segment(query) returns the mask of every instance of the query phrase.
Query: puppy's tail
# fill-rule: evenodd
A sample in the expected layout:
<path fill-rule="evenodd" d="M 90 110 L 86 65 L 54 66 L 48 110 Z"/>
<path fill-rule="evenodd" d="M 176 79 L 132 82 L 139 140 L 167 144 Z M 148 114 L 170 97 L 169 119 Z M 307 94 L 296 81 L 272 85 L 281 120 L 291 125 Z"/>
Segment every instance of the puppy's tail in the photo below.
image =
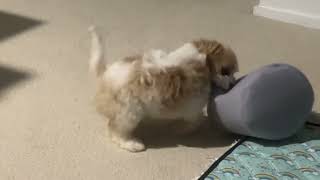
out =
<path fill-rule="evenodd" d="M 107 65 L 104 58 L 104 48 L 103 41 L 99 34 L 98 34 L 95 26 L 91 26 L 88 30 L 90 32 L 91 36 L 91 50 L 89 64 L 89 68 L 90 72 L 94 73 L 97 77 L 101 76 L 105 71 Z"/>

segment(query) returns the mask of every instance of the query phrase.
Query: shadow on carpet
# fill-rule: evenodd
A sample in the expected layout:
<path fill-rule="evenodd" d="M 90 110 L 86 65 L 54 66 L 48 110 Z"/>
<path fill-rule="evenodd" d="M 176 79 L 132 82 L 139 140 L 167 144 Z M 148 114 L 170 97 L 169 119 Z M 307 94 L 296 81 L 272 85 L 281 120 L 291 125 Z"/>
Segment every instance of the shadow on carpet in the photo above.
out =
<path fill-rule="evenodd" d="M 139 137 L 141 137 L 148 146 L 148 148 L 153 149 L 169 148 L 181 146 L 191 147 L 198 148 L 226 147 L 230 146 L 235 140 L 240 137 L 229 133 L 220 127 L 215 125 L 214 122 L 210 122 L 207 120 L 202 125 L 198 130 L 198 131 L 188 135 L 178 135 L 175 133 L 178 127 L 180 129 L 182 124 L 176 123 L 178 124 L 160 125 L 143 125 L 139 127 L 137 135 Z"/>
<path fill-rule="evenodd" d="M 26 72 L 15 69 L 14 68 L 2 65 L 0 65 L 0 97 L 2 97 L 2 96 L 6 90 L 7 90 L 21 82 L 29 79 L 33 76 L 32 75 L 30 72 Z"/>
<path fill-rule="evenodd" d="M 44 23 L 44 21 L 38 20 L 31 18 L 15 14 L 6 12 L 0 11 L 0 27 L 1 25 L 0 32 L 0 41 L 6 40 L 7 39 L 11 37 L 27 30 L 31 29 Z"/>
<path fill-rule="evenodd" d="M 39 20 L 20 15 L 2 11 L 0 11 L 0 41 L 3 41 L 13 37 L 21 33 L 34 28 L 42 24 L 44 24 L 44 21 Z M 5 91 L 17 84 L 32 77 L 32 73 L 22 70 L 13 68 L 6 65 L 0 64 L 0 97 L 2 97 Z M 19 52 L 18 49 L 17 52 Z"/>

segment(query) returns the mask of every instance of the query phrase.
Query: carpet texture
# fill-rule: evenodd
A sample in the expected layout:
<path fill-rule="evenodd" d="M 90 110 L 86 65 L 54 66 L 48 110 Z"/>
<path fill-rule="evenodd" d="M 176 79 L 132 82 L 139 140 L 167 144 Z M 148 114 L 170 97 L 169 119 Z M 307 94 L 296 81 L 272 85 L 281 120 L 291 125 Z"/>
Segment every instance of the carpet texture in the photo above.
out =
<path fill-rule="evenodd" d="M 92 24 L 100 26 L 107 39 L 107 59 L 112 60 L 151 48 L 172 49 L 192 39 L 202 37 L 216 39 L 231 45 L 237 54 L 240 62 L 240 75 L 266 64 L 283 62 L 299 67 L 308 77 L 315 89 L 317 99 L 320 90 L 319 59 L 320 31 L 309 29 L 253 16 L 252 9 L 257 2 L 253 0 L 236 1 L 232 0 L 109 0 L 31 0 L 27 1 L 15 0 L 2 0 L 0 17 L 1 24 L 0 37 L 0 70 L 16 74 L 3 80 L 9 83 L 0 83 L 0 180 L 68 180 L 72 179 L 83 180 L 94 180 L 159 179 L 163 180 L 192 179 L 209 167 L 212 157 L 218 157 L 226 151 L 236 138 L 216 129 L 206 128 L 196 135 L 184 138 L 172 137 L 160 131 L 158 135 L 144 137 L 149 149 L 145 152 L 134 154 L 119 149 L 105 137 L 106 122 L 95 112 L 92 101 L 95 90 L 93 81 L 88 72 L 88 62 L 90 41 L 87 29 Z M 316 98 L 315 110 L 320 110 L 319 102 Z"/>

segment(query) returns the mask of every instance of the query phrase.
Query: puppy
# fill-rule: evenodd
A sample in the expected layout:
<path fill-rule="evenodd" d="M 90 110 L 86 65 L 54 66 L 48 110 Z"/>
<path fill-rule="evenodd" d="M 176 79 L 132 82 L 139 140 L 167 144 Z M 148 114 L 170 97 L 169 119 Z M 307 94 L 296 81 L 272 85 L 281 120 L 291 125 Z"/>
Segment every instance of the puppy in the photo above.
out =
<path fill-rule="evenodd" d="M 95 73 L 98 80 L 98 90 L 96 96 L 96 105 L 97 111 L 103 115 L 108 121 L 108 131 L 112 140 L 122 148 L 132 152 L 137 152 L 145 150 L 145 146 L 142 141 L 133 135 L 133 132 L 142 121 L 150 121 L 150 119 L 157 119 L 161 120 L 166 119 L 171 121 L 179 119 L 185 121 L 184 126 L 179 129 L 183 132 L 190 132 L 196 129 L 202 123 L 202 109 L 206 104 L 208 99 L 211 82 L 222 84 L 225 88 L 232 82 L 228 79 L 236 72 L 238 67 L 236 57 L 230 48 L 226 48 L 216 41 L 200 40 L 185 44 L 181 48 L 169 53 L 159 50 L 155 50 L 139 55 L 129 56 L 112 63 L 104 60 L 103 55 L 103 47 L 100 38 L 93 28 L 91 28 L 92 40 L 92 45 L 90 63 L 90 69 Z M 221 82 L 225 80 L 230 82 Z"/>

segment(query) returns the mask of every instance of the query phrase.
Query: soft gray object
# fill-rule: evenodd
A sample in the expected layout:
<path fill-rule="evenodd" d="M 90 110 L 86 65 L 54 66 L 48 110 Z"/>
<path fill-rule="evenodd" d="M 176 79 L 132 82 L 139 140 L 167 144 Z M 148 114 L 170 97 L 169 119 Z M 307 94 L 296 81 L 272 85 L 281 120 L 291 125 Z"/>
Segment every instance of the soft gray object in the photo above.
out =
<path fill-rule="evenodd" d="M 215 88 L 213 92 L 220 92 L 217 94 L 212 94 L 208 109 L 209 118 L 217 117 L 221 124 L 228 130 L 235 133 L 244 135 L 266 139 L 275 140 L 286 138 L 294 134 L 302 127 L 306 120 L 307 116 L 311 113 L 314 100 L 314 95 L 313 90 L 309 82 L 302 72 L 292 66 L 285 64 L 271 64 L 263 67 L 243 77 L 232 89 L 225 93 Z"/>

